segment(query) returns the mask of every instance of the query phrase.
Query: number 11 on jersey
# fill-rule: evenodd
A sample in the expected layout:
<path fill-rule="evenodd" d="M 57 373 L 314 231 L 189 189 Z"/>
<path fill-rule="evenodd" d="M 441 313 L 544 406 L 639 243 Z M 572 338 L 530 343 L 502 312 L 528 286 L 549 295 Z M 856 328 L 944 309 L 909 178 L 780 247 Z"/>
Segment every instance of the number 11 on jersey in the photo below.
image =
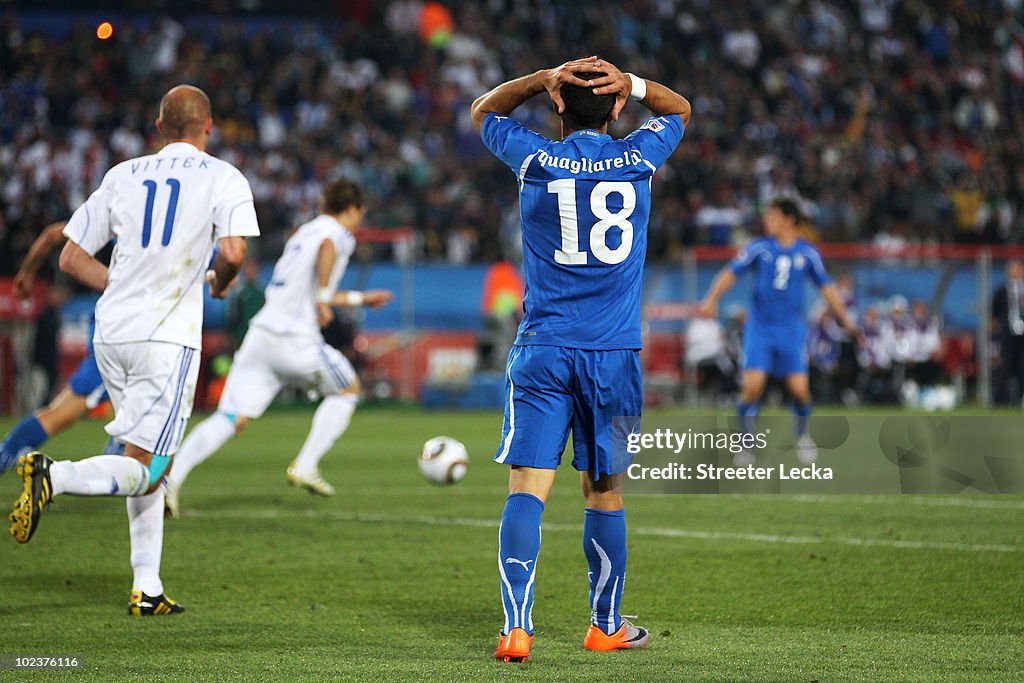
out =
<path fill-rule="evenodd" d="M 628 182 L 600 181 L 591 190 L 590 203 L 591 212 L 597 220 L 590 232 L 590 252 L 602 263 L 613 265 L 623 262 L 631 251 L 633 239 L 633 226 L 629 219 L 636 207 L 636 191 L 632 184 Z M 576 196 L 576 179 L 569 178 L 550 181 L 547 185 L 548 193 L 556 195 L 561 229 L 561 249 L 555 251 L 553 260 L 562 265 L 587 265 L 587 253 L 580 250 L 578 216 Z M 608 247 L 606 242 L 607 234 L 612 227 L 621 229 L 621 243 L 613 249 Z M 620 194 L 623 206 L 615 213 L 608 208 L 608 196 L 614 193 Z"/>
<path fill-rule="evenodd" d="M 168 246 L 173 228 L 180 191 L 180 181 L 173 178 L 167 178 L 166 183 L 171 189 L 161 242 L 162 246 Z M 152 180 L 145 180 L 142 184 L 146 187 L 147 193 L 145 211 L 142 233 L 142 247 L 145 248 L 149 246 L 152 228 L 153 213 L 157 189 L 157 183 Z"/>

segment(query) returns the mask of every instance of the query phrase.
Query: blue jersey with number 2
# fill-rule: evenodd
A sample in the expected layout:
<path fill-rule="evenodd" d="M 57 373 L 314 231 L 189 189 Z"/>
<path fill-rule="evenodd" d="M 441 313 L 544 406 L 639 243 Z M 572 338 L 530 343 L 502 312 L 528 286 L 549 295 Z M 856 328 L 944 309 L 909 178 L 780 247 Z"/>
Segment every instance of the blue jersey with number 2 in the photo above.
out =
<path fill-rule="evenodd" d="M 560 142 L 543 137 L 504 115 L 487 114 L 481 133 L 485 145 L 516 174 L 519 184 L 525 285 L 524 316 L 516 342 L 520 345 L 554 345 L 588 350 L 637 349 L 641 347 L 640 302 L 651 199 L 651 177 L 677 147 L 685 131 L 681 118 L 676 115 L 652 118 L 622 141 L 592 130 L 579 130 Z"/>
<path fill-rule="evenodd" d="M 754 241 L 731 262 L 730 267 L 736 275 L 753 270 L 755 280 L 750 309 L 748 313 L 748 328 L 757 330 L 774 329 L 797 333 L 805 329 L 805 284 L 809 281 L 819 288 L 830 282 L 818 251 L 811 245 L 800 238 L 787 248 L 772 238 L 765 238 Z M 794 337 L 800 345 L 804 339 Z"/>

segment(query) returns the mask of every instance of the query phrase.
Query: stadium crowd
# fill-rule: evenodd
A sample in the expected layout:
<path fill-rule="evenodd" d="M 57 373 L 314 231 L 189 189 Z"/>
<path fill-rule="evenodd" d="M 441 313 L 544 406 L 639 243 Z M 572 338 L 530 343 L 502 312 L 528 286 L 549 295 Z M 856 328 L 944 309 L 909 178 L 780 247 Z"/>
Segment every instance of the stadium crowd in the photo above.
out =
<path fill-rule="evenodd" d="M 675 88 L 692 99 L 695 122 L 677 153 L 655 180 L 657 213 L 652 219 L 650 251 L 664 259 L 685 243 L 732 244 L 757 231 L 757 209 L 778 194 L 798 197 L 825 241 L 1016 241 L 1021 237 L 1024 196 L 1024 5 L 1018 0 L 925 3 L 918 0 L 687 2 L 668 0 L 577 3 L 559 0 L 491 0 L 484 2 L 397 0 L 384 3 L 325 3 L 332 16 L 254 21 L 227 1 L 212 5 L 225 14 L 205 23 L 200 15 L 129 15 L 109 41 L 96 40 L 95 26 L 79 21 L 69 37 L 23 28 L 17 10 L 0 20 L 0 274 L 11 274 L 42 225 L 67 216 L 97 185 L 108 166 L 156 146 L 153 103 L 174 82 L 193 81 L 211 92 L 218 129 L 212 150 L 243 169 L 253 186 L 264 231 L 261 259 L 274 257 L 288 230 L 314 214 L 318 186 L 334 176 L 350 176 L 370 191 L 370 225 L 416 227 L 418 252 L 431 259 L 490 260 L 515 243 L 517 216 L 514 191 L 470 127 L 467 109 L 473 98 L 505 77 L 594 52 Z M 548 125 L 549 111 L 539 101 L 521 111 L 533 128 Z M 638 123 L 641 108 L 630 107 L 613 131 L 622 134 Z"/>

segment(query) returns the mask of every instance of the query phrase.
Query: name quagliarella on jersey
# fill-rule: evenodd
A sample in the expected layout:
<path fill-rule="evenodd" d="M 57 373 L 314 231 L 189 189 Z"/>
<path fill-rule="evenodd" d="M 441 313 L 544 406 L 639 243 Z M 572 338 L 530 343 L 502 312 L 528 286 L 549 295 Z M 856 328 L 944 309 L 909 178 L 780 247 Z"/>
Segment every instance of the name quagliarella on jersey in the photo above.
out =
<path fill-rule="evenodd" d="M 582 156 L 580 159 L 551 155 L 542 150 L 538 151 L 536 160 L 542 167 L 555 168 L 568 171 L 573 174 L 586 173 L 597 173 L 615 169 L 621 169 L 627 166 L 641 166 L 644 162 L 643 155 L 637 150 L 633 149 L 624 151 L 621 155 L 597 160 Z"/>

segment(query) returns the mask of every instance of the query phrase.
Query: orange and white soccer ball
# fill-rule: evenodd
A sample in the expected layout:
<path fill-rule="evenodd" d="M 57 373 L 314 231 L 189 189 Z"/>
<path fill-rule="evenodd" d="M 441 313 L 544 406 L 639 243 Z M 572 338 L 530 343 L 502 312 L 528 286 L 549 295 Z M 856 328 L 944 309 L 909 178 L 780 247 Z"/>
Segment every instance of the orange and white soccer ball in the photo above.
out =
<path fill-rule="evenodd" d="M 457 440 L 446 436 L 437 436 L 425 442 L 419 461 L 419 468 L 424 477 L 429 481 L 438 485 L 447 485 L 455 483 L 461 480 L 467 472 L 469 456 L 465 446 Z"/>

